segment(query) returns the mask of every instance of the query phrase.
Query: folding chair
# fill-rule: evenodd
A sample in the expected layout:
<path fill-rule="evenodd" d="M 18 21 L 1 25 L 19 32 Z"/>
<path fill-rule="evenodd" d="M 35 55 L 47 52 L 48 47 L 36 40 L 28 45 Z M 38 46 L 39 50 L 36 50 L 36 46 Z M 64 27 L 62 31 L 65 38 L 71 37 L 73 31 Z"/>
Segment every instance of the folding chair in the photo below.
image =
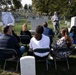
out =
<path fill-rule="evenodd" d="M 1 60 L 5 60 L 3 68 L 5 70 L 7 60 L 8 61 L 12 61 L 17 62 L 16 68 L 16 72 L 18 70 L 19 58 L 15 56 L 17 56 L 17 55 L 16 51 L 14 49 L 4 48 L 0 48 L 0 55 L 1 53 L 0 58 Z"/>
<path fill-rule="evenodd" d="M 68 71 L 70 68 L 69 67 L 69 63 L 68 59 L 73 50 L 72 48 L 58 48 L 57 50 L 53 52 L 54 54 L 53 58 L 54 58 L 55 70 L 57 70 L 57 62 L 56 64 L 57 58 L 61 59 L 65 59 L 66 60 Z"/>
<path fill-rule="evenodd" d="M 30 39 L 29 35 L 20 35 L 19 38 L 20 36 L 20 41 L 21 43 L 26 45 L 27 47 L 27 43 L 28 45 L 30 43 Z"/>
<path fill-rule="evenodd" d="M 38 48 L 33 50 L 34 52 L 34 54 L 36 61 L 45 61 L 46 63 L 46 67 L 48 71 L 48 59 L 47 59 L 50 52 L 50 49 L 48 48 Z M 48 54 L 43 57 L 41 57 L 35 54 L 37 53 L 41 55 L 45 54 L 46 53 Z"/>
<path fill-rule="evenodd" d="M 53 35 L 48 35 L 48 36 L 50 39 L 50 46 L 52 44 L 53 40 Z"/>

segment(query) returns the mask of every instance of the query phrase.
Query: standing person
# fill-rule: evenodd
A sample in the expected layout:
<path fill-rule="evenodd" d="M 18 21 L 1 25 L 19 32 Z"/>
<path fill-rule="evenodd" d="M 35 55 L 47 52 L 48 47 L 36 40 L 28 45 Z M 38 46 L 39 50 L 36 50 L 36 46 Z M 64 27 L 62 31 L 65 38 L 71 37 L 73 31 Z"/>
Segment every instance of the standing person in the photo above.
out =
<path fill-rule="evenodd" d="M 44 29 L 43 34 L 49 36 L 50 38 L 50 44 L 52 44 L 53 40 L 54 34 L 53 30 L 50 28 L 48 28 L 48 26 L 47 22 L 45 22 L 43 23 L 43 27 Z"/>
<path fill-rule="evenodd" d="M 36 29 L 35 36 L 31 38 L 30 43 L 30 50 L 33 50 L 39 48 L 50 48 L 50 41 L 49 37 L 43 34 L 44 29 L 43 26 L 39 25 Z M 41 55 L 39 53 L 35 54 L 38 55 L 40 58 L 42 56 L 43 57 L 47 55 L 48 55 L 49 52 L 47 52 Z"/>
<path fill-rule="evenodd" d="M 51 19 L 51 21 L 52 21 L 55 33 L 56 34 L 58 34 L 60 29 L 59 24 L 60 18 L 58 14 L 56 13 L 58 12 L 54 12 L 54 14 Z"/>
<path fill-rule="evenodd" d="M 10 26 L 4 26 L 2 29 L 3 34 L 0 36 L 0 48 L 10 48 L 15 49 L 15 50 L 17 53 L 18 57 L 21 57 L 25 50 L 25 47 L 23 46 L 19 47 L 21 46 L 19 45 L 17 39 L 13 36 L 11 35 L 12 31 Z"/>

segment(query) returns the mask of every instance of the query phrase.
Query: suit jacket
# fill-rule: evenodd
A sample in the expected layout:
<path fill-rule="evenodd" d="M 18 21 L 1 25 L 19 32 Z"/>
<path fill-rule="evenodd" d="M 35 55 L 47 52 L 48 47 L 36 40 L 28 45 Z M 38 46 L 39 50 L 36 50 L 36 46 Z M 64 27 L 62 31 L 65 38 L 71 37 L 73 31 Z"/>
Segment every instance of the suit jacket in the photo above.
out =
<path fill-rule="evenodd" d="M 20 46 L 18 43 L 17 39 L 13 36 L 12 35 L 4 34 L 0 36 L 0 47 L 5 48 L 10 48 L 15 49 L 19 57 L 21 57 Z"/>
<path fill-rule="evenodd" d="M 42 33 L 46 35 L 50 35 L 54 36 L 54 34 L 53 30 L 47 27 L 44 27 L 44 32 Z"/>
<path fill-rule="evenodd" d="M 18 35 L 13 31 L 15 30 L 12 30 L 12 33 L 16 38 L 18 42 L 19 43 L 20 43 L 20 39 Z"/>
<path fill-rule="evenodd" d="M 54 33 L 53 30 L 47 27 L 44 27 L 44 31 L 43 34 L 49 36 L 50 38 L 50 43 L 51 45 L 53 41 L 52 38 L 54 37 Z M 51 34 L 51 38 L 50 36 Z"/>

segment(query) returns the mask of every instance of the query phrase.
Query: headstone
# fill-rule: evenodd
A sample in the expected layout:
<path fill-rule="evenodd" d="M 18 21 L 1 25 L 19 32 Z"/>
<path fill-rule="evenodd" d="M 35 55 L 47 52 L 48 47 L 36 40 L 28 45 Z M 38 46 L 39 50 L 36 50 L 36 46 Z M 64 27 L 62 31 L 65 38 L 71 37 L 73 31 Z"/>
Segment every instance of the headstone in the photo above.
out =
<path fill-rule="evenodd" d="M 65 24 L 67 24 L 67 21 L 65 21 Z"/>
<path fill-rule="evenodd" d="M 69 32 L 70 30 L 72 27 L 72 26 L 76 26 L 76 17 L 72 17 L 71 20 L 71 24 L 69 29 L 68 27 Z"/>
<path fill-rule="evenodd" d="M 2 35 L 1 31 L 0 33 L 0 37 Z"/>
<path fill-rule="evenodd" d="M 44 16 L 44 19 L 48 19 L 48 16 Z"/>
<path fill-rule="evenodd" d="M 35 69 L 36 71 L 35 66 L 35 57 L 31 56 L 23 56 L 25 57 L 21 57 L 20 60 L 21 73 L 21 75 L 36 75 L 36 73 Z"/>
<path fill-rule="evenodd" d="M 1 16 L 2 18 L 2 14 L 0 9 L 0 21 L 2 21 Z"/>
<path fill-rule="evenodd" d="M 42 18 L 39 18 L 31 19 L 31 31 L 30 29 L 31 34 L 35 34 L 35 30 L 38 25 L 41 25 L 45 22 L 49 23 L 48 22 L 48 17 L 46 18 L 40 17 Z"/>
<path fill-rule="evenodd" d="M 21 17 L 18 16 L 15 20 L 17 21 L 15 22 L 20 22 L 21 21 Z"/>
<path fill-rule="evenodd" d="M 46 22 L 48 23 L 48 19 L 40 18 L 38 19 L 32 19 L 31 22 L 31 30 L 35 30 L 38 25 L 42 25 L 45 21 Z"/>
<path fill-rule="evenodd" d="M 72 17 L 71 20 L 71 26 L 70 29 L 72 26 L 76 26 L 76 17 Z"/>
<path fill-rule="evenodd" d="M 0 22 L 0 26 L 3 26 L 3 22 Z"/>
<path fill-rule="evenodd" d="M 70 22 L 67 22 L 67 26 L 70 26 Z"/>
<path fill-rule="evenodd" d="M 32 17 L 28 17 L 27 20 L 27 22 L 31 22 L 31 21 L 33 18 Z"/>
<path fill-rule="evenodd" d="M 35 30 L 29 30 L 33 36 L 35 34 Z"/>
<path fill-rule="evenodd" d="M 1 15 L 2 15 L 0 10 L 0 26 L 3 26 L 3 23 L 1 19 Z"/>

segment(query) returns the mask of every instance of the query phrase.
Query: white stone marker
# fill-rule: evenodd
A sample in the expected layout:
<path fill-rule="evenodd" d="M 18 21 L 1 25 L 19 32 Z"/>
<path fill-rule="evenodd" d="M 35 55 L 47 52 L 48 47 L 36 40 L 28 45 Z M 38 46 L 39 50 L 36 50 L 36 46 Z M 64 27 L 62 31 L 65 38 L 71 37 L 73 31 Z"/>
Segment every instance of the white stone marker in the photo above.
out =
<path fill-rule="evenodd" d="M 35 29 L 36 29 L 38 25 L 43 25 L 44 22 L 47 22 L 48 24 L 48 17 L 44 17 L 46 18 L 40 18 L 32 19 L 31 22 L 31 30 L 30 31 L 32 35 L 35 34 Z"/>
<path fill-rule="evenodd" d="M 67 26 L 70 26 L 70 22 L 67 22 Z"/>
<path fill-rule="evenodd" d="M 3 26 L 3 24 L 4 23 L 0 22 L 0 26 Z"/>
<path fill-rule="evenodd" d="M 32 22 L 31 21 L 33 18 L 29 16 L 27 20 L 28 22 Z"/>
<path fill-rule="evenodd" d="M 76 17 L 72 17 L 71 20 L 71 24 L 69 29 L 68 27 L 69 32 L 71 30 L 72 26 L 76 26 Z"/>
<path fill-rule="evenodd" d="M 70 29 L 72 26 L 76 26 L 76 17 L 72 17 L 71 20 L 71 26 Z"/>
<path fill-rule="evenodd" d="M 40 18 L 38 19 L 32 19 L 31 22 L 31 30 L 35 30 L 38 25 L 42 25 L 45 21 L 46 22 L 48 23 L 48 19 Z"/>
<path fill-rule="evenodd" d="M 21 57 L 20 60 L 21 73 L 21 75 L 36 75 L 35 62 L 35 57 L 31 56 L 23 56 L 25 57 Z"/>
<path fill-rule="evenodd" d="M 67 24 L 67 21 L 65 21 L 65 24 Z"/>

